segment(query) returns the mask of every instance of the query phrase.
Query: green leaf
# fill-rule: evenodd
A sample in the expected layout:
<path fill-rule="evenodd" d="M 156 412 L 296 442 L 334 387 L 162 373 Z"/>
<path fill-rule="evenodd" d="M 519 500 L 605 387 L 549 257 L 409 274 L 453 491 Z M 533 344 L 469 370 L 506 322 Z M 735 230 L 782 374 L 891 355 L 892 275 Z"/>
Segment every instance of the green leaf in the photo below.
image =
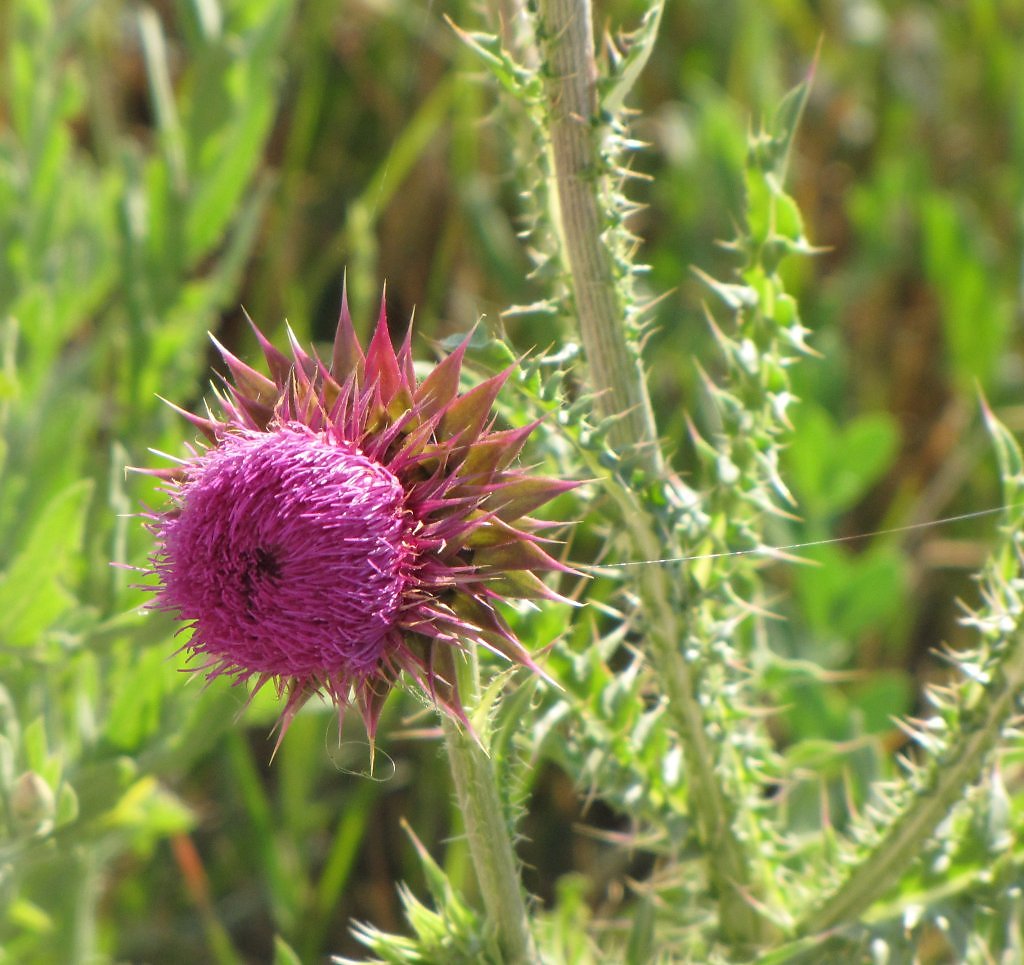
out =
<path fill-rule="evenodd" d="M 108 681 L 115 696 L 106 721 L 105 736 L 112 746 L 122 751 L 135 751 L 142 747 L 145 741 L 158 730 L 161 720 L 160 713 L 164 695 L 166 678 L 170 669 L 163 648 L 151 647 L 139 654 L 134 654 L 130 665 L 114 679 Z"/>
<path fill-rule="evenodd" d="M 500 38 L 495 35 L 482 32 L 472 32 L 464 31 L 445 15 L 445 20 L 462 42 L 479 56 L 495 78 L 507 92 L 520 98 L 528 88 L 529 73 L 516 62 L 501 45 Z"/>
<path fill-rule="evenodd" d="M 647 63 L 656 41 L 664 7 L 664 0 L 655 0 L 645 12 L 638 28 L 626 37 L 626 54 L 614 66 L 604 88 L 601 98 L 601 106 L 608 114 L 617 114 L 623 106 L 624 101 Z"/>
<path fill-rule="evenodd" d="M 839 639 L 854 641 L 869 631 L 891 629 L 903 610 L 906 576 L 904 563 L 896 550 L 880 544 L 859 555 L 854 555 L 836 546 L 818 546 L 802 554 L 821 565 L 801 567 L 794 574 L 796 589 L 810 625 L 825 641 Z"/>
<path fill-rule="evenodd" d="M 893 729 L 893 718 L 905 715 L 911 710 L 915 690 L 907 673 L 892 671 L 879 671 L 876 675 L 853 688 L 850 693 L 851 707 L 859 717 L 859 730 L 866 734 L 880 734 Z"/>
<path fill-rule="evenodd" d="M 194 826 L 195 820 L 189 808 L 175 795 L 160 785 L 155 777 L 145 776 L 134 782 L 123 794 L 104 819 L 104 825 L 131 832 L 135 847 L 148 851 L 159 838 L 190 830 Z"/>
<path fill-rule="evenodd" d="M 45 720 L 41 717 L 37 717 L 24 727 L 22 741 L 23 759 L 27 769 L 41 771 L 46 768 L 48 752 L 48 746 Z"/>
<path fill-rule="evenodd" d="M 79 815 L 79 804 L 77 795 L 74 789 L 70 784 L 62 783 L 58 792 L 55 822 L 57 828 L 70 823 L 77 819 Z"/>
<path fill-rule="evenodd" d="M 85 517 L 93 487 L 92 480 L 81 480 L 68 487 L 47 503 L 20 550 L 0 579 L 0 613 L 4 614 L 0 637 L 8 646 L 25 647 L 37 643 L 41 634 L 75 603 L 75 599 L 65 586 L 74 557 L 81 544 Z"/>
<path fill-rule="evenodd" d="M 1004 502 L 1009 506 L 1016 504 L 1020 498 L 1022 486 L 1024 482 L 1024 457 L 1016 440 L 1012 434 L 997 418 L 983 398 L 981 402 L 985 424 L 994 446 L 1004 491 Z"/>
<path fill-rule="evenodd" d="M 1006 355 L 1007 339 L 1012 329 L 1014 303 L 1003 294 L 994 263 L 984 247 L 979 224 L 952 198 L 933 192 L 920 199 L 923 243 L 922 256 L 926 277 L 935 288 L 941 308 L 942 327 L 951 373 L 966 391 L 976 384 L 989 385 Z"/>
<path fill-rule="evenodd" d="M 284 939 L 279 935 L 275 935 L 274 942 L 274 950 L 273 965 L 303 965 L 298 955 Z"/>
<path fill-rule="evenodd" d="M 632 924 L 626 949 L 625 958 L 627 965 L 644 965 L 654 960 L 655 938 L 655 908 L 653 900 L 646 896 L 642 896 L 638 901 L 635 907 Z"/>
<path fill-rule="evenodd" d="M 792 443 L 784 456 L 790 479 L 807 516 L 814 518 L 825 518 L 845 511 L 855 505 L 889 468 L 896 454 L 899 438 L 893 418 L 889 414 L 871 413 L 856 418 L 841 429 L 824 409 L 808 403 L 797 408 L 794 415 L 796 430 Z"/>
<path fill-rule="evenodd" d="M 817 54 L 811 70 L 806 78 L 787 93 L 775 111 L 771 126 L 771 151 L 768 159 L 772 170 L 780 183 L 784 182 L 790 151 L 795 135 L 808 100 L 817 62 Z"/>

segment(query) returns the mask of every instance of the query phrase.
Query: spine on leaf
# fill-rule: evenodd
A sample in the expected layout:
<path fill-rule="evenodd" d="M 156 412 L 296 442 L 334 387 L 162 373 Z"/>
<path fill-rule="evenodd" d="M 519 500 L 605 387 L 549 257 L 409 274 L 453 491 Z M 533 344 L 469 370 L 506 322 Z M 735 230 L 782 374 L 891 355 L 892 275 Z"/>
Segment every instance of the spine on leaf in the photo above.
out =
<path fill-rule="evenodd" d="M 798 926 L 798 933 L 812 935 L 856 920 L 917 860 L 928 841 L 980 777 L 1001 737 L 1014 720 L 1024 683 L 1024 551 L 1019 534 L 1024 530 L 1024 460 L 1013 437 L 986 408 L 985 416 L 996 450 L 1007 509 L 1002 538 L 982 574 L 982 607 L 967 613 L 963 622 L 977 631 L 979 644 L 971 653 L 946 654 L 960 675 L 960 682 L 928 693 L 935 714 L 927 720 L 907 722 L 903 728 L 927 756 L 919 764 L 907 761 L 908 779 L 884 804 L 883 817 L 857 831 L 863 847 L 851 856 L 844 876 L 836 887 Z"/>

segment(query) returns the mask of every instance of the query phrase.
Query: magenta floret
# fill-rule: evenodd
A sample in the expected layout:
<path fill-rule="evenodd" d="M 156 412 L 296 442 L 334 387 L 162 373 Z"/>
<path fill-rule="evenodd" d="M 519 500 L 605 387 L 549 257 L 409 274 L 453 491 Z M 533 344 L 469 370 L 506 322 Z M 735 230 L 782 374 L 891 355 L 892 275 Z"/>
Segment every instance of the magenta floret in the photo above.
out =
<path fill-rule="evenodd" d="M 163 550 L 154 563 L 163 585 L 158 598 L 159 607 L 177 611 L 193 628 L 191 647 L 227 669 L 287 676 L 365 675 L 377 664 L 401 606 L 410 554 L 402 485 L 388 470 L 359 453 L 351 443 L 290 425 L 270 433 L 242 432 L 231 434 L 191 464 L 175 495 L 180 511 L 163 519 L 158 531 Z"/>

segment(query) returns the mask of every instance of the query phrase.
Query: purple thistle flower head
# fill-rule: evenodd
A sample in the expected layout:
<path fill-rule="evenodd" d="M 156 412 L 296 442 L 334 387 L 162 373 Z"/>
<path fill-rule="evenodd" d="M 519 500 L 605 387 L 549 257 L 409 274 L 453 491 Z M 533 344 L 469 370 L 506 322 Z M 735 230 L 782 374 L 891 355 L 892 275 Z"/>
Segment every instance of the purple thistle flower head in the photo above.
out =
<path fill-rule="evenodd" d="M 289 331 L 291 356 L 283 355 L 252 325 L 268 365 L 267 377 L 216 344 L 232 376 L 218 395 L 221 415 L 181 413 L 206 436 L 206 444 L 173 469 L 149 471 L 167 481 L 170 507 L 147 518 L 158 545 L 151 559 L 156 607 L 170 611 L 193 632 L 185 647 L 209 679 L 226 674 L 258 688 L 271 681 L 286 700 L 280 734 L 310 695 L 323 694 L 342 710 L 352 701 L 359 706 L 372 742 L 383 701 L 403 671 L 443 710 L 465 722 L 456 682 L 454 652 L 470 643 L 480 644 L 523 666 L 538 669 L 495 605 L 505 598 L 559 598 L 537 576 L 546 571 L 573 572 L 548 554 L 538 533 L 544 525 L 527 514 L 576 483 L 531 476 L 512 467 L 535 423 L 519 429 L 495 431 L 490 409 L 510 370 L 462 393 L 458 392 L 465 342 L 417 384 L 408 336 L 397 354 L 390 339 L 383 307 L 369 348 L 362 352 L 344 299 L 330 363 L 303 351 Z"/>

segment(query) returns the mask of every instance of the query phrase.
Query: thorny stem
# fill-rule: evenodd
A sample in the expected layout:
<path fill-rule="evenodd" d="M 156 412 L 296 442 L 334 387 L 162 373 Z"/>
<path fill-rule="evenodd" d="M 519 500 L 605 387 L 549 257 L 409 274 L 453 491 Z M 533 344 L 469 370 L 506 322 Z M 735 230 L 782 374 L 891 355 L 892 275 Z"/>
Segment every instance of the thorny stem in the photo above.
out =
<path fill-rule="evenodd" d="M 772 938 L 773 925 L 758 912 L 752 900 L 758 898 L 761 890 L 748 847 L 736 833 L 739 815 L 716 774 L 717 755 L 709 740 L 702 708 L 697 698 L 697 668 L 687 662 L 680 650 L 684 629 L 671 570 L 659 566 L 641 567 L 640 592 L 647 616 L 646 629 L 651 659 L 658 671 L 668 700 L 668 709 L 679 732 L 686 763 L 692 811 L 698 835 L 705 852 L 711 884 L 718 897 L 719 927 L 722 939 L 740 953 L 749 954 Z M 637 551 L 652 559 L 662 545 L 658 535 L 631 494 L 622 493 L 619 498 L 623 514 L 632 520 L 631 529 Z"/>
<path fill-rule="evenodd" d="M 582 338 L 594 388 L 604 414 L 619 417 L 609 437 L 621 450 L 635 447 L 652 475 L 660 474 L 662 463 L 653 413 L 639 356 L 627 341 L 623 325 L 627 310 L 619 293 L 612 254 L 601 238 L 606 227 L 598 195 L 601 161 L 599 157 L 596 82 L 592 18 L 589 0 L 540 0 L 540 47 L 546 63 L 550 138 L 557 204 L 556 224 L 564 246 Z"/>
<path fill-rule="evenodd" d="M 1004 727 L 1014 711 L 1016 700 L 1024 686 L 1024 634 L 1019 628 L 1012 644 L 1014 650 L 994 683 L 979 700 L 980 718 L 974 725 L 966 727 L 945 754 L 946 766 L 936 767 L 933 782 L 900 817 L 860 864 L 855 866 L 835 892 L 809 914 L 797 929 L 797 934 L 817 934 L 844 922 L 856 920 L 912 862 L 967 788 L 977 780 Z"/>
<path fill-rule="evenodd" d="M 641 362 L 625 331 L 626 306 L 617 281 L 613 255 L 603 238 L 605 226 L 601 204 L 601 163 L 592 16 L 589 0 L 539 0 L 538 42 L 546 70 L 546 94 L 557 222 L 568 266 L 591 381 L 605 414 L 620 416 L 608 438 L 618 450 L 635 451 L 640 463 L 653 478 L 664 477 L 664 463 Z M 709 864 L 709 874 L 719 898 L 720 929 L 723 939 L 737 949 L 750 950 L 765 941 L 769 924 L 755 909 L 754 864 L 748 848 L 736 833 L 736 812 L 716 773 L 717 756 L 708 739 L 694 668 L 687 665 L 680 651 L 683 629 L 669 571 L 659 567 L 645 567 L 640 588 L 645 609 L 651 656 L 666 689 L 670 710 L 683 742 L 695 821 Z M 630 500 L 633 540 L 644 559 L 665 555 L 657 522 Z"/>
<path fill-rule="evenodd" d="M 496 932 L 506 965 L 525 965 L 540 961 L 529 926 L 529 921 L 520 879 L 518 863 L 514 853 L 507 823 L 504 816 L 492 765 L 484 750 L 468 732 L 442 713 L 442 723 L 459 810 L 462 814 L 472 859 L 486 913 Z"/>

